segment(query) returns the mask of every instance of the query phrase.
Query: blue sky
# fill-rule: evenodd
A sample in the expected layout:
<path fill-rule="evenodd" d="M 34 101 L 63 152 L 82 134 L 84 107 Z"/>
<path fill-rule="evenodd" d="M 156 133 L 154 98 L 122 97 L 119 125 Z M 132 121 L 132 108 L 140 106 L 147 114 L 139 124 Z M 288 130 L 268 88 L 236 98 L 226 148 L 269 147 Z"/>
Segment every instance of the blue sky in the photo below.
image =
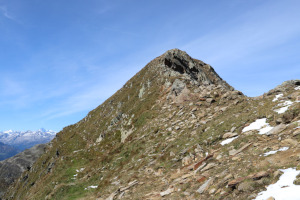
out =
<path fill-rule="evenodd" d="M 129 79 L 151 60 L 169 49 L 176 48 L 182 49 L 192 56 L 212 65 L 218 74 L 235 88 L 250 96 L 259 96 L 286 80 L 300 78 L 300 1 L 252 0 L 212 0 L 208 1 L 200 0 L 188 1 L 170 0 L 114 0 L 110 1 L 92 0 L 42 0 L 0 0 L 0 130 L 34 130 L 42 127 L 58 131 L 65 126 L 75 123 L 119 89 Z"/>

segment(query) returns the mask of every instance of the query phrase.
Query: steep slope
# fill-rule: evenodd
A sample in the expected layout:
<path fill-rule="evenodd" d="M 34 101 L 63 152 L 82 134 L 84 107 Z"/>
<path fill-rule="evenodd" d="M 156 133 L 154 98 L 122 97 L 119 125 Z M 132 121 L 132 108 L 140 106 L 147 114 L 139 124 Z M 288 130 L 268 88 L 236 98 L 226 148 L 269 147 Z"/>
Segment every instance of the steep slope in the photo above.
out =
<path fill-rule="evenodd" d="M 10 185 L 17 179 L 19 178 L 22 173 L 22 172 L 27 171 L 29 170 L 31 166 L 42 153 L 44 153 L 45 144 L 39 144 L 16 155 L 3 161 L 0 161 L 0 199 L 8 187 Z"/>
<path fill-rule="evenodd" d="M 296 159 L 286 159 L 281 163 L 269 162 L 269 157 L 258 157 L 270 148 L 276 150 L 282 147 L 281 141 L 285 141 L 290 150 L 284 151 L 295 157 L 299 151 L 299 109 L 299 105 L 296 101 L 300 91 L 295 89 L 300 81 L 291 81 L 258 98 L 249 98 L 235 90 L 218 76 L 210 65 L 192 58 L 184 52 L 174 48 L 149 63 L 117 92 L 97 108 L 89 113 L 84 119 L 73 125 L 64 128 L 51 142 L 45 153 L 37 161 L 8 191 L 5 198 L 12 199 L 147 199 L 247 199 L 251 195 L 255 195 L 267 185 L 279 178 L 272 174 L 279 168 L 298 165 Z M 274 131 L 270 126 L 281 125 L 276 132 L 268 135 L 257 134 L 257 130 L 244 131 L 244 128 L 258 119 L 262 122 L 268 122 L 269 126 L 265 125 L 268 131 Z M 288 108 L 282 113 L 274 112 L 279 107 L 286 107 L 273 100 L 281 92 L 280 100 L 289 99 Z M 238 189 L 244 180 L 249 185 Z"/>
<path fill-rule="evenodd" d="M 0 161 L 3 160 L 15 155 L 20 151 L 11 146 L 0 142 Z"/>

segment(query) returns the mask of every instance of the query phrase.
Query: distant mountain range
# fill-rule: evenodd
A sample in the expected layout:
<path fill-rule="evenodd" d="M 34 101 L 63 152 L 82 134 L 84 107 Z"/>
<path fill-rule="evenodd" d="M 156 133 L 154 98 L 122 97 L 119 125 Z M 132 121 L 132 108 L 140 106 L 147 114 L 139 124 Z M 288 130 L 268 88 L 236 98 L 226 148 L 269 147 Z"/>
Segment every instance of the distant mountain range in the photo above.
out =
<path fill-rule="evenodd" d="M 5 131 L 0 131 L 0 142 L 6 144 L 4 145 L 9 145 L 14 148 L 18 150 L 16 153 L 20 152 L 33 146 L 37 144 L 41 144 L 46 143 L 50 141 L 55 137 L 56 133 L 57 132 L 50 130 L 40 129 L 36 131 L 29 131 L 31 130 L 25 131 L 15 131 L 11 130 Z"/>

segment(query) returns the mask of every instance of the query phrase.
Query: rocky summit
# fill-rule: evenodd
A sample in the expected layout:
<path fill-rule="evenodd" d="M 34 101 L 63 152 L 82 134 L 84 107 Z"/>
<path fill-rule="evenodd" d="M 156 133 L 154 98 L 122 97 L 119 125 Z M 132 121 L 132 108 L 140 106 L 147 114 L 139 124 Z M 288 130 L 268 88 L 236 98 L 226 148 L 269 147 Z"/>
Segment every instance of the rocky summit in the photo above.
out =
<path fill-rule="evenodd" d="M 269 191 L 268 186 L 279 181 L 281 177 L 291 174 L 289 183 L 281 188 L 299 189 L 300 177 L 295 174 L 300 172 L 300 114 L 300 80 L 288 81 L 259 97 L 251 98 L 236 90 L 219 77 L 211 66 L 199 60 L 190 57 L 186 52 L 173 48 L 150 62 L 118 91 L 101 105 L 92 111 L 83 119 L 77 123 L 64 128 L 46 147 L 45 151 L 29 169 L 24 171 L 20 178 L 14 182 L 6 192 L 3 199 L 35 200 L 46 199 L 92 199 L 103 200 L 128 199 L 275 199 L 276 194 Z"/>

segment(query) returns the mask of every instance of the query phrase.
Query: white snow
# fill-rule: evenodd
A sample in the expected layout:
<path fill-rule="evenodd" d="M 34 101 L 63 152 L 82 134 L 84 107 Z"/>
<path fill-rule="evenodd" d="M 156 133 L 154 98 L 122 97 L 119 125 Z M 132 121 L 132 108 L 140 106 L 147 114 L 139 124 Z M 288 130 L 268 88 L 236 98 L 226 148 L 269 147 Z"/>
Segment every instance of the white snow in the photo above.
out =
<path fill-rule="evenodd" d="M 272 101 L 274 102 L 278 100 L 279 98 L 283 96 L 283 94 L 279 94 L 275 96 L 275 97 Z"/>
<path fill-rule="evenodd" d="M 273 110 L 279 114 L 281 114 L 287 111 L 289 107 L 294 103 L 290 101 L 286 101 L 277 105 L 280 106 L 285 106 L 275 110 Z"/>
<path fill-rule="evenodd" d="M 31 148 L 29 147 L 36 145 L 34 144 L 39 144 L 46 143 L 50 141 L 55 137 L 56 133 L 55 131 L 48 130 L 48 131 L 44 129 L 40 129 L 36 131 L 15 131 L 11 130 L 0 132 L 0 142 L 11 145 L 12 146 L 16 146 L 22 149 L 23 147 L 26 148 Z"/>
<path fill-rule="evenodd" d="M 296 90 L 300 90 L 300 86 L 298 86 L 294 89 Z"/>
<path fill-rule="evenodd" d="M 289 106 L 293 104 L 293 102 L 288 100 L 289 101 L 286 101 L 282 103 L 278 104 L 278 106 Z"/>
<path fill-rule="evenodd" d="M 277 150 L 271 151 L 264 153 L 264 156 L 266 156 L 274 154 L 278 152 L 279 151 L 285 151 L 289 149 L 289 147 L 283 147 Z"/>
<path fill-rule="evenodd" d="M 75 171 L 77 172 L 81 172 L 86 168 L 81 168 L 78 170 Z"/>
<path fill-rule="evenodd" d="M 99 187 L 97 186 L 92 186 L 94 185 L 90 186 L 89 185 L 86 189 L 85 187 L 85 190 L 92 188 L 90 189 L 95 189 Z"/>
<path fill-rule="evenodd" d="M 239 136 L 234 136 L 236 137 L 229 138 L 221 142 L 220 144 L 223 145 L 230 143 L 238 137 Z"/>
<path fill-rule="evenodd" d="M 259 134 L 265 134 L 274 128 L 270 126 L 269 123 L 266 123 L 266 118 L 261 118 L 263 119 L 257 119 L 256 121 L 252 123 L 248 126 L 243 129 L 242 132 L 244 132 L 252 130 L 258 130 L 259 132 Z"/>
<path fill-rule="evenodd" d="M 298 174 L 300 173 L 300 170 L 297 171 L 297 170 L 293 168 L 290 168 L 286 169 L 280 169 L 283 173 L 279 179 L 276 183 L 268 186 L 266 191 L 260 192 L 256 198 L 254 199 L 257 200 L 264 200 L 272 196 L 273 197 L 277 200 L 299 200 L 300 198 L 300 185 L 294 185 L 293 182 Z"/>

